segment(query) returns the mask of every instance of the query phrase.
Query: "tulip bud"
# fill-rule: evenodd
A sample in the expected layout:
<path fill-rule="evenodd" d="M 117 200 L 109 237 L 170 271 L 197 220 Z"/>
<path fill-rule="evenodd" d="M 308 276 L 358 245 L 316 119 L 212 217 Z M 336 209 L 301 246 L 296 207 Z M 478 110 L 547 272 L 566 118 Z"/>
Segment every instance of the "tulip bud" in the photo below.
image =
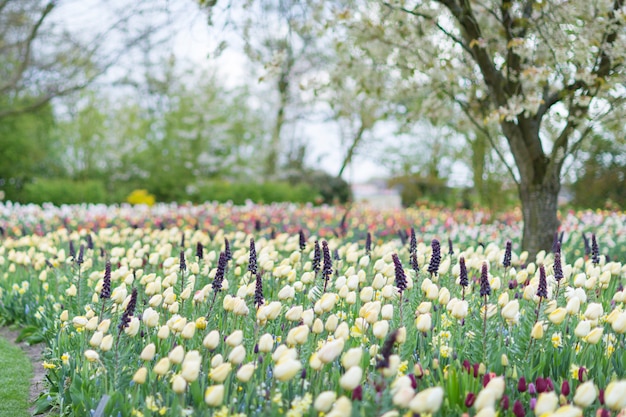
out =
<path fill-rule="evenodd" d="M 184 339 L 190 339 L 194 336 L 196 328 L 196 323 L 194 322 L 190 322 L 186 324 L 181 333 L 181 337 Z"/>
<path fill-rule="evenodd" d="M 349 369 L 360 364 L 362 358 L 363 352 L 362 348 L 356 347 L 357 348 L 352 348 L 345 352 L 342 358 L 342 364 L 345 369 Z"/>
<path fill-rule="evenodd" d="M 241 345 L 237 345 L 231 352 L 228 357 L 228 361 L 236 365 L 242 363 L 245 358 L 246 354 L 245 348 Z"/>
<path fill-rule="evenodd" d="M 183 377 L 179 375 L 175 375 L 172 380 L 172 390 L 176 393 L 180 394 L 184 393 L 186 389 L 187 383 Z"/>
<path fill-rule="evenodd" d="M 549 414 L 556 410 L 558 403 L 558 399 L 557 395 L 553 392 L 545 392 L 538 395 L 537 401 L 535 405 L 534 412 L 536 416 L 541 416 L 545 414 Z"/>
<path fill-rule="evenodd" d="M 333 391 L 324 391 L 317 396 L 313 405 L 316 411 L 325 413 L 329 411 L 336 399 L 336 393 Z"/>
<path fill-rule="evenodd" d="M 267 333 L 263 335 L 262 335 L 259 340 L 258 347 L 259 351 L 265 353 L 269 352 L 273 349 L 274 341 L 274 340 L 271 334 Z"/>
<path fill-rule="evenodd" d="M 84 353 L 85 358 L 90 362 L 94 362 L 99 360 L 99 355 L 96 351 L 92 350 L 86 350 Z"/>
<path fill-rule="evenodd" d="M 220 383 L 224 381 L 229 374 L 232 369 L 232 366 L 230 362 L 225 362 L 211 369 L 209 373 L 209 378 L 214 381 Z"/>
<path fill-rule="evenodd" d="M 585 408 L 591 405 L 595 400 L 597 396 L 596 388 L 592 381 L 587 381 L 579 386 L 576 391 L 573 400 L 576 405 L 582 408 Z"/>
<path fill-rule="evenodd" d="M 217 407 L 222 405 L 224 394 L 224 385 L 214 385 L 216 386 L 211 386 L 206 389 L 204 399 L 206 404 L 211 407 Z"/>
<path fill-rule="evenodd" d="M 243 332 L 240 330 L 235 330 L 227 337 L 225 341 L 227 345 L 232 346 L 230 347 L 235 347 L 241 344 L 243 340 Z"/>
<path fill-rule="evenodd" d="M 280 381 L 284 382 L 289 380 L 293 378 L 300 370 L 302 366 L 299 360 L 294 359 L 290 358 L 285 358 L 287 359 L 280 360 L 276 365 L 274 369 L 274 376 Z"/>
<path fill-rule="evenodd" d="M 156 350 L 154 343 L 149 343 L 142 351 L 140 357 L 143 361 L 150 361 L 154 358 Z"/>
<path fill-rule="evenodd" d="M 353 390 L 360 384 L 363 374 L 363 370 L 358 366 L 353 366 L 347 370 L 345 374 L 340 378 L 340 386 L 344 389 L 349 390 Z"/>
<path fill-rule="evenodd" d="M 100 345 L 100 349 L 104 352 L 111 350 L 113 343 L 113 337 L 111 334 L 107 334 L 109 335 L 104 336 Z"/>
<path fill-rule="evenodd" d="M 534 339 L 539 339 L 543 338 L 544 333 L 543 326 L 542 322 L 540 321 L 533 326 L 531 333 L 531 337 Z"/>
<path fill-rule="evenodd" d="M 244 382 L 244 383 L 249 381 L 253 374 L 255 370 L 255 365 L 251 363 L 247 363 L 249 364 L 244 365 L 237 371 L 236 376 L 239 381 Z"/>
<path fill-rule="evenodd" d="M 162 340 L 167 338 L 169 336 L 170 330 L 168 326 L 167 325 L 163 325 L 159 330 L 157 334 L 157 337 Z"/>
<path fill-rule="evenodd" d="M 133 377 L 133 381 L 137 384 L 141 384 L 145 383 L 147 375 L 147 371 L 146 367 L 140 367 L 136 372 Z"/>
<path fill-rule="evenodd" d="M 94 347 L 95 348 L 99 347 L 102 341 L 103 337 L 103 333 L 99 331 L 98 331 L 94 333 L 89 342 L 90 346 Z"/>
<path fill-rule="evenodd" d="M 154 366 L 153 371 L 158 375 L 164 375 L 169 371 L 170 365 L 170 360 L 166 357 L 164 357 Z"/>
<path fill-rule="evenodd" d="M 435 414 L 439 409 L 443 401 L 444 393 L 443 388 L 439 387 L 430 387 L 416 394 L 409 404 L 410 409 L 415 413 L 424 414 Z"/>

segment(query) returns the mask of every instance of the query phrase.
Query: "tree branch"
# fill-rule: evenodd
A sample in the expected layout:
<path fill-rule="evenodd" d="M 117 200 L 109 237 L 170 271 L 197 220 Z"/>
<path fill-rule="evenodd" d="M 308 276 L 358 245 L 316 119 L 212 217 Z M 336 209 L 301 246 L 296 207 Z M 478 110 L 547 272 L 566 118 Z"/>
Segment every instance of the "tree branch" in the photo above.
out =
<path fill-rule="evenodd" d="M 513 181 L 518 185 L 520 185 L 516 178 L 514 172 L 512 168 L 507 162 L 503 155 L 498 148 L 489 130 L 479 123 L 471 113 L 470 109 L 468 104 L 460 100 L 454 96 L 451 92 L 447 91 L 447 89 L 443 89 L 444 93 L 448 95 L 452 100 L 458 104 L 463 112 L 471 123 L 481 132 L 486 136 L 501 162 L 503 163 L 510 175 Z"/>
<path fill-rule="evenodd" d="M 472 46 L 472 40 L 477 40 L 482 38 L 482 32 L 472 11 L 469 0 L 460 0 L 461 4 L 457 4 L 455 0 L 438 0 L 438 2 L 445 6 L 461 26 L 466 45 L 471 45 L 471 55 L 479 66 L 485 82 L 494 95 L 495 101 L 498 106 L 504 106 L 507 102 L 507 98 L 503 88 L 504 80 L 501 72 L 496 69 L 487 51 L 475 42 Z"/>
<path fill-rule="evenodd" d="M 4 84 L 0 86 L 0 95 L 14 88 L 19 82 L 30 63 L 31 49 L 38 32 L 46 17 L 48 16 L 55 6 L 54 2 L 48 3 L 38 19 L 33 26 L 28 36 L 23 43 L 25 43 L 23 55 L 21 59 L 21 63 L 16 70 L 14 75 Z"/>

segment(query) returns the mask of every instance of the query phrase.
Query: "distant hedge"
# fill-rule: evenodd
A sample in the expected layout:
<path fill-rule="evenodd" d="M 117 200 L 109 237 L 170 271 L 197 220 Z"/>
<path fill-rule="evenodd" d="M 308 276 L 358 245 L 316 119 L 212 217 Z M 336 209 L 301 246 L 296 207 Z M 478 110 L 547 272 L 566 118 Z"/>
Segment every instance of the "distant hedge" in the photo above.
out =
<path fill-rule="evenodd" d="M 230 201 L 238 205 L 245 204 L 248 200 L 258 203 L 289 202 L 302 203 L 320 203 L 323 199 L 319 191 L 307 184 L 299 184 L 295 185 L 285 182 L 249 183 L 240 183 L 221 181 L 212 181 L 190 188 L 184 196 L 180 198 L 180 202 L 190 201 L 194 203 L 202 203 L 208 201 L 226 202 Z M 104 182 L 95 180 L 81 181 L 76 181 L 65 179 L 51 179 L 39 178 L 25 185 L 21 191 L 17 200 L 24 203 L 31 203 L 40 204 L 49 202 L 56 205 L 86 203 L 104 203 L 111 204 L 127 202 L 131 191 L 127 185 L 113 187 L 113 191 L 107 189 Z"/>
<path fill-rule="evenodd" d="M 40 204 L 48 202 L 56 205 L 67 204 L 92 203 L 110 203 L 107 194 L 106 188 L 103 182 L 94 180 L 80 181 L 75 181 L 63 179 L 50 179 L 40 178 L 26 184 L 20 194 L 20 201 L 26 203 L 33 203 Z"/>
<path fill-rule="evenodd" d="M 207 201 L 225 202 L 230 201 L 237 205 L 243 204 L 248 200 L 258 203 L 289 202 L 301 203 L 316 202 L 319 198 L 319 193 L 309 186 L 304 184 L 292 185 L 288 183 L 278 182 L 256 183 L 233 183 L 220 181 L 216 181 L 199 186 L 191 193 L 190 198 L 191 202 L 200 203 Z"/>

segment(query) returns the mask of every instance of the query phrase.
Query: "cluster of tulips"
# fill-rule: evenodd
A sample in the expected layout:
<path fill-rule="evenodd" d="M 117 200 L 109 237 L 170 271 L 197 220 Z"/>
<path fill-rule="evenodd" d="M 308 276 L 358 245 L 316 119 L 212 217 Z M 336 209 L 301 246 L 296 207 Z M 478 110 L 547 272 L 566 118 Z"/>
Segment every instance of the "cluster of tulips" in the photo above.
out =
<path fill-rule="evenodd" d="M 111 210 L 124 213 L 123 220 L 75 206 L 62 209 L 73 214 L 72 221 L 48 220 L 19 225 L 19 215 L 5 207 L 0 256 L 0 318 L 21 323 L 26 338 L 44 341 L 48 347 L 44 364 L 49 384 L 36 403 L 39 410 L 52 409 L 63 415 L 87 415 L 104 406 L 105 415 L 342 416 L 466 415 L 471 416 L 626 416 L 626 293 L 622 285 L 626 266 L 604 254 L 603 246 L 618 246 L 622 235 L 575 234 L 576 213 L 569 213 L 551 251 L 541 252 L 532 260 L 504 235 L 485 242 L 478 223 L 470 225 L 466 236 L 460 226 L 447 234 L 461 219 L 455 213 L 435 216 L 443 234 L 414 228 L 396 212 L 351 211 L 352 221 L 345 221 L 345 209 L 299 207 L 314 219 L 328 218 L 314 229 L 307 220 L 291 225 L 294 207 L 180 207 L 191 215 L 174 216 L 177 206 Z M 407 225 L 406 229 L 380 232 L 379 224 Z M 254 223 L 265 214 L 274 219 L 264 227 Z M 484 225 L 492 235 L 507 222 Z M 377 219 L 375 228 L 356 220 Z M 589 249 L 576 247 L 584 235 Z M 219 219 L 220 228 L 205 219 Z M 29 222 L 37 210 L 29 207 Z M 598 215 L 586 214 L 595 223 Z M 235 221 L 227 221 L 229 209 Z"/>

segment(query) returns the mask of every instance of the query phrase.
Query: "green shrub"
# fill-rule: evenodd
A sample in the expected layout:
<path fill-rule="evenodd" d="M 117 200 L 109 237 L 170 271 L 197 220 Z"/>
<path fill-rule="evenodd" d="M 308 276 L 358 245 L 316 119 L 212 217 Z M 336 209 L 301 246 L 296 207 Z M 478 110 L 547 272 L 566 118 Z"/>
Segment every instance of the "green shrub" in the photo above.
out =
<path fill-rule="evenodd" d="M 224 181 L 214 181 L 199 186 L 190 196 L 191 201 L 197 203 L 208 201 L 226 202 L 230 200 L 233 204 L 240 205 L 244 204 L 248 200 L 258 203 L 289 202 L 304 203 L 313 202 L 318 198 L 318 193 L 309 186 L 304 184 L 294 185 L 282 182 L 254 183 L 232 183 Z"/>
<path fill-rule="evenodd" d="M 305 184 L 309 187 L 314 190 L 318 197 L 316 203 L 335 204 L 342 204 L 352 200 L 352 193 L 350 185 L 342 178 L 334 176 L 324 171 L 307 169 L 307 170 L 293 172 L 286 177 L 290 184 Z"/>
<path fill-rule="evenodd" d="M 39 178 L 31 182 L 26 184 L 20 194 L 19 201 L 25 203 L 31 203 L 40 204 L 48 202 L 56 205 L 65 204 L 94 203 L 109 203 L 106 190 L 103 182 L 94 180 L 82 181 L 76 181 L 64 179 L 49 179 Z"/>

